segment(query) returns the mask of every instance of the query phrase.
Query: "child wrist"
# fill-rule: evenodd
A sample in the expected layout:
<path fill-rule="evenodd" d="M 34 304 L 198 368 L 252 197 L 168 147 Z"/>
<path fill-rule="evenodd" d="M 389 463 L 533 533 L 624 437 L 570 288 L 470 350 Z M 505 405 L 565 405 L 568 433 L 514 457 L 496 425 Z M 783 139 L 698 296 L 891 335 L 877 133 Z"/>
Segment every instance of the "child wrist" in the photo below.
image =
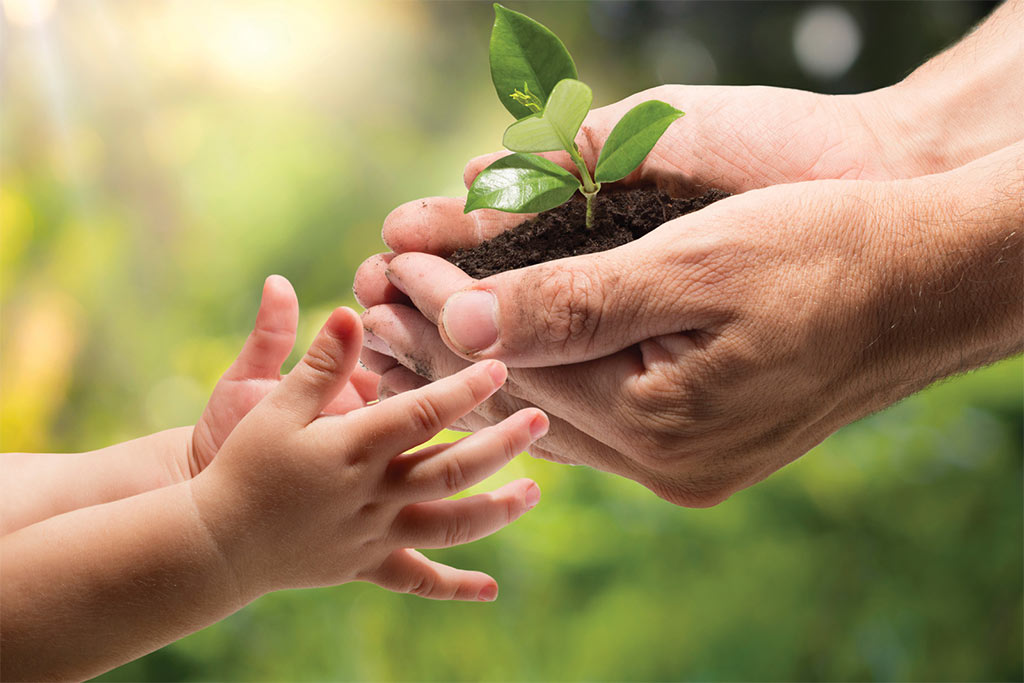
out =
<path fill-rule="evenodd" d="M 197 525 L 207 540 L 209 552 L 217 568 L 231 588 L 239 608 L 261 596 L 274 590 L 263 573 L 258 571 L 252 550 L 251 533 L 247 529 L 244 511 L 247 507 L 239 501 L 233 501 L 231 496 L 225 495 L 226 487 L 219 485 L 215 470 L 208 468 L 198 476 L 184 484 L 189 490 Z"/>

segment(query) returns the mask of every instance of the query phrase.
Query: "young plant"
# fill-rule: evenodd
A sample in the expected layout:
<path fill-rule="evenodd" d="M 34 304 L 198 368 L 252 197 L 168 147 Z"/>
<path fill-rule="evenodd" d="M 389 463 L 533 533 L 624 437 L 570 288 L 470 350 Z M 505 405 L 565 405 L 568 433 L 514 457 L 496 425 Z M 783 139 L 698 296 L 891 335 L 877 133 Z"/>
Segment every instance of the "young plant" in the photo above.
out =
<path fill-rule="evenodd" d="M 504 132 L 503 145 L 514 153 L 493 163 L 477 176 L 468 192 L 465 213 L 484 207 L 514 213 L 535 213 L 551 209 L 567 202 L 578 189 L 587 199 L 586 226 L 592 227 L 594 199 L 603 183 L 621 180 L 642 162 L 671 123 L 682 116 L 682 112 L 664 102 L 654 100 L 643 102 L 627 112 L 610 133 L 601 151 L 592 177 L 574 140 L 593 100 L 592 90 L 578 79 L 575 64 L 562 42 L 546 27 L 524 15 L 495 3 L 495 20 L 490 41 L 489 55 L 492 80 L 501 102 L 517 120 Z M 580 173 L 579 178 L 535 152 L 566 151 Z"/>

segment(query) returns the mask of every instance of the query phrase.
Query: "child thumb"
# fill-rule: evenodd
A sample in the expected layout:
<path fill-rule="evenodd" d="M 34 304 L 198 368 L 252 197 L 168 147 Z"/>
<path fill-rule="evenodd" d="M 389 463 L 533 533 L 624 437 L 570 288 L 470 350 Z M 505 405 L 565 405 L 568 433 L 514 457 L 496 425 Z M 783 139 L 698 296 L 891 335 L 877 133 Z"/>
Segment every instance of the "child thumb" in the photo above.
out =
<path fill-rule="evenodd" d="M 347 307 L 339 307 L 333 311 L 304 356 L 273 392 L 274 400 L 288 408 L 306 422 L 310 422 L 319 415 L 346 385 L 358 361 L 362 340 L 362 325 L 357 314 Z"/>

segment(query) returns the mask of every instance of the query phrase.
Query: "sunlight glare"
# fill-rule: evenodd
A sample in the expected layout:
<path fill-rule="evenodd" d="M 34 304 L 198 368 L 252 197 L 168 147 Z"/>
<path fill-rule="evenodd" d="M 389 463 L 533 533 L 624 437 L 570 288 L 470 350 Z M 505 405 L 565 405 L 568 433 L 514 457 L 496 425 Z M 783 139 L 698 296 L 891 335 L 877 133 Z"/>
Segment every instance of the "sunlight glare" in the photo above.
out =
<path fill-rule="evenodd" d="M 41 25 L 51 16 L 55 8 L 56 0 L 2 0 L 3 11 L 6 18 L 12 25 L 22 27 L 29 27 Z"/>

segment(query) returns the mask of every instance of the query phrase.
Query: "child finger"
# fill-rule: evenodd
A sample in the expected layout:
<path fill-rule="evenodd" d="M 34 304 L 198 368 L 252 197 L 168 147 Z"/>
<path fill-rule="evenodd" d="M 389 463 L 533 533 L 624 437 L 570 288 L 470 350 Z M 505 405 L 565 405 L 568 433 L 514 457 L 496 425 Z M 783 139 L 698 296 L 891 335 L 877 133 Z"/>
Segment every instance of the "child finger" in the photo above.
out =
<path fill-rule="evenodd" d="M 361 346 L 362 326 L 357 314 L 349 308 L 341 307 L 334 310 L 301 360 L 281 382 L 271 394 L 275 403 L 293 412 L 307 423 L 315 419 L 331 402 L 346 385 L 357 363 Z"/>
<path fill-rule="evenodd" d="M 404 548 L 395 551 L 385 559 L 381 566 L 365 579 L 393 592 L 417 595 L 424 598 L 440 600 L 492 601 L 497 597 L 498 587 L 493 578 L 481 572 L 457 569 L 431 560 L 415 550 Z"/>
<path fill-rule="evenodd" d="M 400 394 L 427 386 L 431 381 L 420 376 L 402 366 L 396 366 L 386 372 L 380 379 L 378 394 L 382 400 Z M 465 432 L 473 432 L 495 423 L 477 416 L 476 412 L 471 412 L 447 426 L 448 429 Z"/>
<path fill-rule="evenodd" d="M 394 455 L 427 441 L 447 426 L 467 414 L 501 387 L 507 375 L 506 367 L 500 362 L 488 361 L 473 365 L 460 372 L 416 390 L 394 396 L 377 404 L 350 414 L 344 429 L 354 438 L 390 459 Z"/>
<path fill-rule="evenodd" d="M 357 391 L 350 380 L 324 409 L 323 413 L 327 415 L 342 415 L 365 406 L 367 402 Z"/>
<path fill-rule="evenodd" d="M 402 509 L 392 527 L 391 540 L 401 547 L 443 548 L 464 544 L 487 536 L 510 524 L 536 505 L 540 497 L 539 487 L 530 479 L 521 479 L 506 485 L 494 491 L 456 500 L 442 500 L 411 504 Z"/>
<path fill-rule="evenodd" d="M 486 428 L 451 445 L 447 448 L 431 452 L 426 450 L 393 459 L 388 467 L 389 491 L 397 499 L 407 501 L 425 501 L 452 496 L 482 481 L 500 469 L 547 432 L 548 420 L 545 414 L 537 409 L 532 408 L 519 411 L 497 425 Z"/>
<path fill-rule="evenodd" d="M 366 402 L 372 401 L 377 399 L 377 390 L 380 379 L 379 375 L 358 365 L 354 369 L 350 379 L 351 386 L 355 389 L 356 393 Z"/>
<path fill-rule="evenodd" d="M 271 275 L 265 280 L 259 309 L 254 327 L 237 358 L 224 376 L 228 379 L 279 379 L 281 366 L 287 358 L 294 345 L 298 320 L 298 302 L 293 288 L 287 279 L 278 275 Z"/>

